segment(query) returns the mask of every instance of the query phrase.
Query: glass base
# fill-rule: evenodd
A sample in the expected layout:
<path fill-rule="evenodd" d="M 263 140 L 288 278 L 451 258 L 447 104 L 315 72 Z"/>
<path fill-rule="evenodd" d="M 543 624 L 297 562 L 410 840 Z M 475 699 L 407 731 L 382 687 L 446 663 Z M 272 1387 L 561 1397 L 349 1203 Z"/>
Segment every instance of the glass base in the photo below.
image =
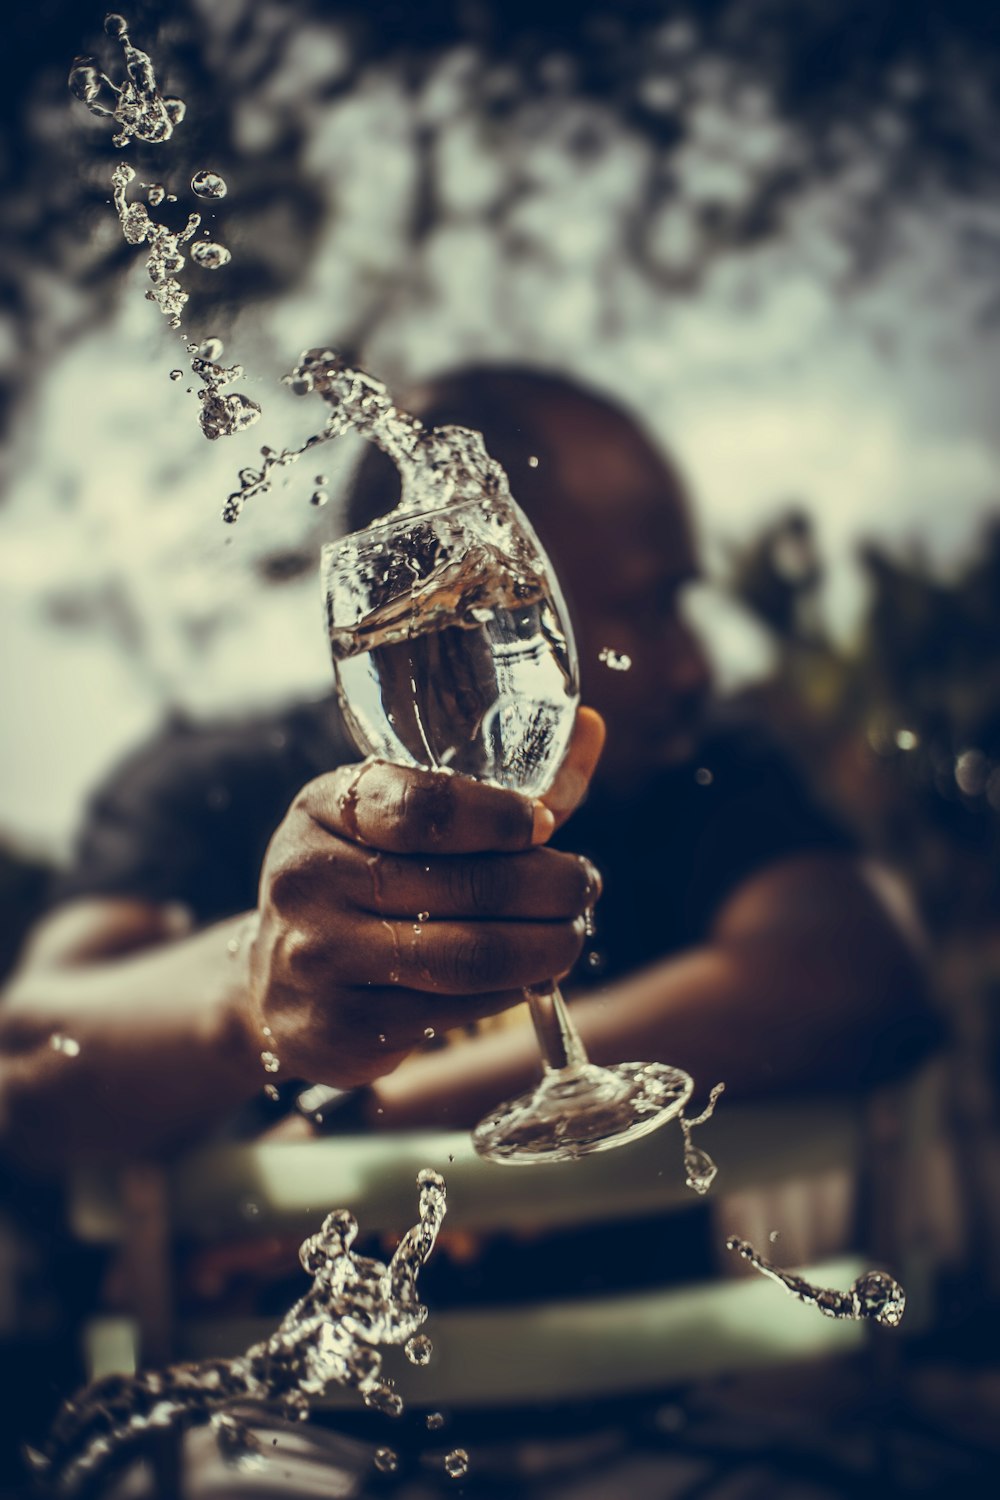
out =
<path fill-rule="evenodd" d="M 646 1135 L 679 1114 L 692 1094 L 693 1080 L 684 1071 L 659 1063 L 622 1063 L 606 1069 L 592 1065 L 549 1072 L 536 1091 L 506 1102 L 477 1126 L 472 1137 L 476 1153 L 493 1161 L 518 1165 L 574 1160 L 585 1155 L 618 1147 Z"/>

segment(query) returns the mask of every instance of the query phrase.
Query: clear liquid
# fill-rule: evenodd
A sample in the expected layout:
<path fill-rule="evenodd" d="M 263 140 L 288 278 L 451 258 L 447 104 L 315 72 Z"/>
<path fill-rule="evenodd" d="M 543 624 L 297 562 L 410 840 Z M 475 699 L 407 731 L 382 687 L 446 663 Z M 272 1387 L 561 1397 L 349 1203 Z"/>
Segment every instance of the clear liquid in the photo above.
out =
<path fill-rule="evenodd" d="M 457 567 L 445 568 L 403 595 L 394 592 L 351 629 L 330 629 L 341 707 L 357 743 L 367 753 L 398 764 L 450 770 L 537 795 L 548 788 L 566 751 L 578 700 L 570 653 L 555 603 L 537 579 L 517 585 L 495 573 L 475 572 L 468 556 Z M 335 620 L 343 589 L 344 548 L 335 543 L 324 556 L 324 586 L 329 620 Z"/>
<path fill-rule="evenodd" d="M 421 1353 L 431 1342 L 418 1332 L 428 1313 L 418 1296 L 417 1278 L 434 1247 L 447 1208 L 444 1178 L 427 1168 L 418 1174 L 419 1221 L 407 1230 L 388 1264 L 360 1255 L 352 1249 L 359 1225 L 347 1210 L 335 1210 L 299 1249 L 301 1266 L 314 1278 L 311 1288 L 289 1310 L 274 1333 L 241 1356 L 144 1371 L 134 1377 L 107 1376 L 63 1404 L 52 1427 L 45 1455 L 38 1455 L 39 1475 L 53 1493 L 70 1495 L 91 1482 L 120 1451 L 144 1437 L 150 1429 L 179 1428 L 210 1421 L 221 1451 L 230 1459 L 253 1462 L 258 1444 L 240 1420 L 221 1409 L 235 1402 L 276 1404 L 288 1418 L 307 1419 L 312 1402 L 332 1386 L 354 1388 L 374 1408 L 396 1417 L 404 1404 L 382 1373 L 382 1347 L 414 1345 Z"/>

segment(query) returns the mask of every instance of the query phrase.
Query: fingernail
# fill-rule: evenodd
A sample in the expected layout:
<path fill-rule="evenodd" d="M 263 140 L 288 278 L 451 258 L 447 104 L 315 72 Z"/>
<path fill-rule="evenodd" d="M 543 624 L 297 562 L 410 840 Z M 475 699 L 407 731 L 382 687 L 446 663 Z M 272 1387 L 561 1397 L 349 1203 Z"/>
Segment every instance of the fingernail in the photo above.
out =
<path fill-rule="evenodd" d="M 540 801 L 536 801 L 533 806 L 532 845 L 542 844 L 550 837 L 555 827 L 555 818 L 551 810 Z"/>

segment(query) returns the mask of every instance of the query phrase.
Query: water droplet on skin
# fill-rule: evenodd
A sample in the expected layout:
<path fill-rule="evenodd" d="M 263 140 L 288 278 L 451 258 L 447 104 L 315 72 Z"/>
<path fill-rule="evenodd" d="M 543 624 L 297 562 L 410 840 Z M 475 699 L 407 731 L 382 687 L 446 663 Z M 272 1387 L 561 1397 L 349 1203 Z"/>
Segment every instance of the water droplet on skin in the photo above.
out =
<path fill-rule="evenodd" d="M 708 786 L 712 784 L 714 780 L 713 772 L 709 768 L 703 767 L 699 767 L 695 772 L 695 781 L 700 786 Z"/>
<path fill-rule="evenodd" d="M 425 1425 L 428 1431 L 437 1431 L 442 1429 L 445 1424 L 445 1416 L 440 1412 L 429 1412 L 425 1419 Z"/>
<path fill-rule="evenodd" d="M 385 1447 L 380 1447 L 375 1450 L 373 1461 L 376 1468 L 383 1473 L 392 1473 L 397 1470 L 399 1461 L 398 1456 L 392 1449 Z"/>
<path fill-rule="evenodd" d="M 626 653 L 620 653 L 606 646 L 599 651 L 598 656 L 599 661 L 613 671 L 628 671 L 632 665 L 631 657 Z"/>
<path fill-rule="evenodd" d="M 447 1455 L 444 1461 L 444 1468 L 449 1477 L 455 1479 L 465 1477 L 469 1468 L 469 1456 L 466 1450 L 457 1447 Z"/>
<path fill-rule="evenodd" d="M 280 1067 L 280 1062 L 277 1056 L 271 1050 L 263 1050 L 260 1055 L 265 1072 L 272 1074 L 276 1073 Z"/>
<path fill-rule="evenodd" d="M 218 200 L 226 196 L 227 190 L 227 184 L 219 174 L 207 169 L 196 172 L 191 180 L 191 189 L 195 195 L 203 199 Z"/>
<path fill-rule="evenodd" d="M 405 1355 L 411 1364 L 422 1367 L 428 1364 L 432 1356 L 433 1346 L 429 1337 L 423 1334 L 418 1334 L 409 1339 L 404 1347 Z"/>
<path fill-rule="evenodd" d="M 205 269 L 214 270 L 227 265 L 232 259 L 230 251 L 223 245 L 209 241 L 199 241 L 191 247 L 190 255 L 193 262 Z"/>

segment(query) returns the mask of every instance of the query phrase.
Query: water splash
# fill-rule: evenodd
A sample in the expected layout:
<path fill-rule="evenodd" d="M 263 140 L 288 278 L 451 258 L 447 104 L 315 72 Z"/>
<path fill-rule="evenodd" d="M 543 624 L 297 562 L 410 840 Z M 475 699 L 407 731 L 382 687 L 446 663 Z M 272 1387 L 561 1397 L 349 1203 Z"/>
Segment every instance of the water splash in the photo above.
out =
<path fill-rule="evenodd" d="M 724 1091 L 726 1085 L 720 1082 L 712 1088 L 706 1107 L 698 1116 L 688 1120 L 681 1112 L 679 1120 L 684 1140 L 684 1164 L 686 1185 L 701 1195 L 707 1193 L 717 1174 L 717 1165 L 705 1151 L 693 1145 L 690 1134 L 694 1128 L 703 1124 L 712 1116 L 718 1099 Z"/>
<path fill-rule="evenodd" d="M 127 76 L 120 85 L 113 82 L 92 57 L 76 57 L 70 71 L 67 83 L 74 95 L 96 116 L 112 120 L 117 128 L 112 142 L 119 147 L 124 147 L 134 138 L 149 143 L 161 143 L 171 138 L 175 127 L 183 120 L 186 106 L 181 99 L 161 95 L 150 55 L 133 45 L 127 23 L 121 15 L 112 12 L 105 17 L 104 31 L 122 45 Z"/>
<path fill-rule="evenodd" d="M 146 202 L 129 198 L 129 189 L 136 177 L 135 169 L 123 160 L 112 173 L 113 200 L 125 240 L 131 246 L 148 245 L 145 265 L 150 284 L 145 296 L 159 307 L 172 329 L 179 330 L 189 295 L 178 278 L 188 259 L 202 268 L 215 271 L 232 260 L 229 249 L 212 241 L 191 242 L 202 221 L 200 213 L 190 212 L 182 229 L 174 230 L 154 218 L 149 210 L 171 200 L 160 183 L 138 184 L 146 189 Z M 127 78 L 118 86 L 89 58 L 76 58 L 68 76 L 69 89 L 93 114 L 113 120 L 119 128 L 113 142 L 122 147 L 133 138 L 156 144 L 168 140 L 184 115 L 183 101 L 161 95 L 150 57 L 132 44 L 124 18 L 113 13 L 105 19 L 105 31 L 120 42 L 124 50 Z M 186 343 L 193 373 L 201 383 L 199 421 L 205 437 L 212 440 L 242 431 L 260 419 L 261 406 L 243 393 L 227 392 L 225 388 L 245 374 L 241 364 L 225 367 L 217 363 L 223 347 L 220 340 L 212 338 L 204 344 Z M 226 186 L 219 174 L 205 170 L 194 175 L 191 187 L 198 197 L 217 200 L 225 195 Z"/>
<path fill-rule="evenodd" d="M 149 1430 L 200 1424 L 220 1414 L 215 1433 L 230 1450 L 253 1451 L 240 1437 L 238 1420 L 224 1420 L 220 1409 L 236 1401 L 276 1403 L 287 1417 L 306 1420 L 312 1402 L 332 1386 L 352 1388 L 381 1404 L 392 1385 L 381 1377 L 382 1347 L 408 1344 L 426 1320 L 427 1310 L 418 1297 L 417 1276 L 434 1247 L 446 1210 L 445 1181 L 438 1173 L 427 1168 L 418 1174 L 419 1218 L 407 1231 L 388 1264 L 355 1253 L 351 1248 L 358 1231 L 357 1221 L 346 1209 L 330 1212 L 318 1233 L 305 1240 L 298 1254 L 303 1267 L 314 1279 L 311 1287 L 286 1315 L 275 1332 L 237 1358 L 176 1365 L 131 1377 L 109 1376 L 65 1402 L 52 1427 L 46 1457 L 48 1486 L 56 1493 L 70 1495 L 118 1453 Z"/>
<path fill-rule="evenodd" d="M 816 1286 L 794 1273 L 781 1270 L 758 1254 L 747 1241 L 731 1236 L 726 1242 L 727 1249 L 734 1251 L 763 1274 L 783 1286 L 789 1293 L 808 1305 L 817 1307 L 825 1316 L 838 1319 L 869 1320 L 885 1327 L 897 1327 L 901 1321 L 905 1308 L 905 1291 L 887 1272 L 875 1270 L 864 1273 L 853 1282 L 846 1292 Z"/>
<path fill-rule="evenodd" d="M 271 489 L 275 471 L 293 465 L 313 449 L 351 431 L 376 444 L 395 464 L 401 476 L 402 495 L 399 510 L 404 513 L 434 509 L 460 498 L 481 498 L 486 505 L 499 497 L 510 498 L 508 479 L 500 465 L 487 454 L 481 434 L 455 425 L 429 429 L 416 417 L 395 405 L 385 384 L 369 374 L 349 366 L 329 347 L 306 350 L 285 382 L 296 396 L 319 395 L 329 409 L 325 424 L 297 447 L 262 450 L 264 461 L 259 469 L 246 468 L 239 474 L 239 489 L 228 495 L 222 519 L 235 522 L 248 500 Z"/>
<path fill-rule="evenodd" d="M 604 647 L 598 652 L 598 660 L 612 670 L 622 672 L 630 670 L 632 663 L 631 657 L 626 653 L 616 651 L 608 647 Z"/>

